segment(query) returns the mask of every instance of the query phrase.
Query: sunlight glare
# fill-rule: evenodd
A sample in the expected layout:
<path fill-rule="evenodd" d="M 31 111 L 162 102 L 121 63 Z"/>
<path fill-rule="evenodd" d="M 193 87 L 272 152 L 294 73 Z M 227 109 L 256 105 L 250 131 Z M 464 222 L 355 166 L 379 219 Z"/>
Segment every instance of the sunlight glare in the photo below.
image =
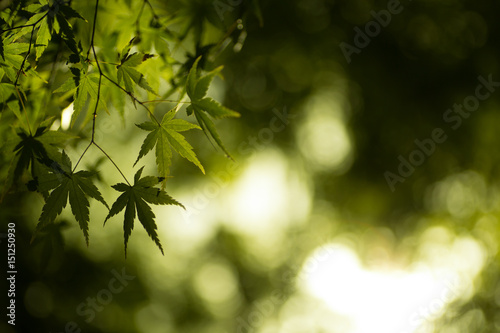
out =
<path fill-rule="evenodd" d="M 73 102 L 67 106 L 62 112 L 61 117 L 61 127 L 64 131 L 65 130 L 69 129 L 71 123 L 71 119 L 74 112 L 74 104 Z"/>
<path fill-rule="evenodd" d="M 247 167 L 228 193 L 227 206 L 229 211 L 227 225 L 232 229 L 241 233 L 253 235 L 260 235 L 281 230 L 291 224 L 302 222 L 309 211 L 310 199 L 308 188 L 283 154 L 275 150 L 269 149 L 258 154 L 252 159 Z"/>
<path fill-rule="evenodd" d="M 463 298 L 472 286 L 471 282 L 480 270 L 475 266 L 455 268 L 454 264 L 463 257 L 465 251 L 473 251 L 475 260 L 482 268 L 484 261 L 477 249 L 481 247 L 476 241 L 457 237 L 452 248 L 437 266 L 430 262 L 421 261 L 406 269 L 393 270 L 369 269 L 363 266 L 356 252 L 347 246 L 334 243 L 329 245 L 333 249 L 328 257 L 323 259 L 315 269 L 300 273 L 302 277 L 298 282 L 300 287 L 309 294 L 325 303 L 333 313 L 347 318 L 353 325 L 349 333 L 366 333 L 377 332 L 394 333 L 433 332 L 434 321 L 442 316 L 451 302 Z M 317 250 L 305 261 L 304 268 L 312 260 L 317 262 Z M 447 261 L 449 266 L 443 265 L 443 261 Z"/>
<path fill-rule="evenodd" d="M 326 170 L 342 172 L 348 169 L 352 161 L 352 148 L 351 141 L 345 123 L 344 114 L 341 101 L 338 100 L 339 96 L 325 93 L 318 93 L 307 102 L 305 108 L 308 112 L 305 120 L 299 128 L 298 136 L 299 147 L 303 155 L 311 162 L 311 166 L 318 170 Z"/>

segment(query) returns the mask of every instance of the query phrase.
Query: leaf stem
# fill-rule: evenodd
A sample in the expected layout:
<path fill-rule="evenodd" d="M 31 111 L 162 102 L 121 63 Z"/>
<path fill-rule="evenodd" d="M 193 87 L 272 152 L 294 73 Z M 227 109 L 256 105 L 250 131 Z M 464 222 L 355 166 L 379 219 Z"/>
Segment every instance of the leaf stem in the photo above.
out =
<path fill-rule="evenodd" d="M 142 5 L 140 9 L 137 17 L 135 22 L 136 28 L 136 34 L 139 35 L 140 35 L 140 19 L 142 15 L 146 2 L 147 1 L 143 1 Z"/>
<path fill-rule="evenodd" d="M 72 171 L 74 174 L 74 172 L 82 159 L 86 153 L 88 149 L 89 149 L 93 142 L 90 142 L 82 154 L 79 158 Z"/>
<path fill-rule="evenodd" d="M 91 41 L 89 49 L 87 53 L 87 60 L 88 62 L 91 49 L 99 72 L 99 78 L 97 95 L 95 107 L 93 113 L 92 131 L 91 140 L 89 144 L 86 148 L 83 153 L 80 157 L 73 170 L 73 173 L 85 154 L 92 145 L 96 146 L 112 163 L 122 176 L 128 185 L 131 186 L 129 182 L 121 170 L 113 160 L 95 141 L 95 135 L 97 112 L 100 100 L 100 96 L 102 81 L 103 76 L 109 79 L 103 72 L 100 65 L 95 49 L 94 44 L 94 39 L 96 27 L 98 8 L 99 4 L 99 0 L 96 0 L 96 4 L 95 9 L 94 18 Z"/>
<path fill-rule="evenodd" d="M 94 42 L 95 32 L 96 28 L 97 16 L 98 10 L 99 0 L 96 0 L 96 4 L 95 9 L 94 18 L 92 32 L 90 44 L 90 46 L 87 52 L 87 56 L 86 58 L 88 61 L 91 48 L 93 51 L 95 57 Z M 97 58 L 96 61 L 97 63 Z"/>
<path fill-rule="evenodd" d="M 122 176 L 126 182 L 129 186 L 132 186 L 127 179 L 121 170 L 113 160 L 99 145 L 94 142 L 93 141 L 93 145 L 97 147 L 112 163 Z"/>
<path fill-rule="evenodd" d="M 48 12 L 46 14 L 42 16 L 39 20 L 34 23 L 27 25 L 18 26 L 10 28 L 3 30 L 0 31 L 0 34 L 3 34 L 5 32 L 11 31 L 13 30 L 20 29 L 32 26 L 34 26 L 40 22 L 43 19 L 47 16 Z"/>
<path fill-rule="evenodd" d="M 98 89 L 97 94 L 96 105 L 93 114 L 92 132 L 91 143 L 95 142 L 94 141 L 95 135 L 95 127 L 97 115 L 97 110 L 99 103 L 100 99 L 101 83 L 102 75 L 102 71 L 99 76 Z"/>
<path fill-rule="evenodd" d="M 97 92 L 96 104 L 93 112 L 92 133 L 91 140 L 91 144 L 96 142 L 94 141 L 95 135 L 95 129 L 97 114 L 98 107 L 100 100 L 100 96 L 102 80 L 103 73 L 95 50 L 94 44 L 94 40 L 97 18 L 99 0 L 96 0 L 96 5 L 92 32 L 91 43 L 89 50 L 87 54 L 87 59 L 88 59 L 89 54 L 91 48 L 99 73 L 98 91 Z"/>
<path fill-rule="evenodd" d="M 102 64 L 106 64 L 115 66 L 119 66 L 121 64 L 109 62 L 104 61 L 100 60 L 102 61 L 98 61 Z M 94 61 L 90 60 L 88 61 L 92 63 Z"/>
<path fill-rule="evenodd" d="M 144 0 L 144 4 L 145 3 L 149 6 L 154 18 L 157 20 L 159 19 L 157 18 L 159 18 L 154 9 L 149 0 Z"/>
<path fill-rule="evenodd" d="M 131 97 L 134 101 L 138 103 L 145 108 L 150 115 L 157 124 L 160 125 L 160 123 L 151 111 L 145 104 L 147 102 L 143 102 L 141 101 L 130 92 L 122 87 L 116 82 L 105 74 L 103 73 L 102 75 L 109 81 L 119 88 L 121 90 Z"/>
<path fill-rule="evenodd" d="M 180 103 L 191 104 L 191 101 L 182 101 L 166 99 L 161 99 L 157 100 L 153 100 L 147 101 L 142 102 L 145 104 L 150 103 L 158 103 L 165 102 L 176 103 Z"/>

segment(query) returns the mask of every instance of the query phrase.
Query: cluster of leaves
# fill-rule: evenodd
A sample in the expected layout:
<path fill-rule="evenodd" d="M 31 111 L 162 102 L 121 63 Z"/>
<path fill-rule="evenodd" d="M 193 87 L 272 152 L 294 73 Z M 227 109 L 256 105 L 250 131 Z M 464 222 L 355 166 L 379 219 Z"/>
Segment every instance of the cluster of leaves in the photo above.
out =
<path fill-rule="evenodd" d="M 25 189 L 40 193 L 45 202 L 33 237 L 35 241 L 51 230 L 61 231 L 56 220 L 68 203 L 88 245 L 89 240 L 90 198 L 97 200 L 110 211 L 104 222 L 124 210 L 124 235 L 125 253 L 136 215 L 147 232 L 163 253 L 151 204 L 184 206 L 165 193 L 166 180 L 170 173 L 174 151 L 206 173 L 192 146 L 181 133 L 191 129 L 199 129 L 229 157 L 229 153 L 223 144 L 212 119 L 240 116 L 237 112 L 230 110 L 206 95 L 211 82 L 221 71 L 222 67 L 206 72 L 201 68 L 209 65 L 209 58 L 221 52 L 219 43 L 202 43 L 201 30 L 194 29 L 195 38 L 194 53 L 186 51 L 181 62 L 170 54 L 170 49 L 182 45 L 185 49 L 192 25 L 183 26 L 177 18 L 188 15 L 197 2 L 189 0 L 184 7 L 153 6 L 149 0 L 138 1 L 124 0 L 115 4 L 100 5 L 98 0 L 93 4 L 87 4 L 57 0 L 43 0 L 37 1 L 15 0 L 0 13 L 0 105 L 1 109 L 0 142 L 2 149 L 0 159 L 6 167 L 0 168 L 0 178 L 3 182 L 2 198 L 11 192 Z M 117 110 L 125 121 L 127 110 L 133 107 L 144 110 L 149 119 L 136 127 L 148 132 L 141 147 L 135 164 L 155 147 L 158 176 L 142 176 L 143 166 L 135 173 L 133 186 L 108 154 L 94 138 L 97 115 L 103 111 Z M 95 170 L 76 170 L 90 147 L 99 149 L 126 181 L 111 187 L 121 193 L 110 208 L 95 183 L 98 176 Z M 70 141 L 81 140 L 76 134 L 85 133 L 91 140 L 74 166 L 65 150 L 71 149 Z M 59 125 L 62 109 L 73 108 L 69 130 L 62 130 Z M 185 110 L 199 125 L 175 117 L 184 103 L 190 104 Z M 174 103 L 174 107 L 159 118 L 154 106 L 164 102 Z M 218 23 L 223 39 L 231 38 L 235 26 Z M 161 70 L 159 77 L 148 76 L 147 63 L 153 61 Z M 127 41 L 117 56 L 112 53 L 128 35 Z M 161 79 L 170 87 L 165 93 L 159 93 Z M 100 14 L 107 23 L 106 29 L 100 29 Z M 180 33 L 173 33 L 180 24 Z M 128 97 L 131 105 L 125 104 Z M 135 18 L 135 25 L 129 25 Z M 55 87 L 54 82 L 62 82 Z"/>

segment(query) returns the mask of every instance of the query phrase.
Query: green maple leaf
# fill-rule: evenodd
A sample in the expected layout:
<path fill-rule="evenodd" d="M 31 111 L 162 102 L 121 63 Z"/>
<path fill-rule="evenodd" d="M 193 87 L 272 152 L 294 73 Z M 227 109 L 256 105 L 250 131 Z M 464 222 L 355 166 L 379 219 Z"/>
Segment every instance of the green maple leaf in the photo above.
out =
<path fill-rule="evenodd" d="M 169 37 L 168 30 L 164 28 L 153 18 L 150 23 L 150 27 L 145 27 L 141 32 L 141 41 L 140 46 L 142 50 L 150 50 L 154 48 L 156 53 L 167 63 L 170 53 L 169 46 L 167 40 Z"/>
<path fill-rule="evenodd" d="M 33 28 L 38 28 L 36 39 L 34 46 L 36 51 L 36 56 L 35 60 L 39 59 L 47 48 L 54 32 L 57 34 L 61 33 L 61 36 L 73 53 L 78 53 L 73 29 L 68 21 L 71 18 L 78 18 L 86 21 L 81 15 L 69 6 L 61 2 L 53 6 L 47 0 L 43 0 L 36 4 L 32 4 L 25 7 L 25 11 L 33 14 L 25 24 L 25 27 L 20 29 L 14 35 L 14 41 L 32 32 Z"/>
<path fill-rule="evenodd" d="M 213 122 L 208 116 L 209 115 L 215 119 L 219 119 L 227 117 L 239 117 L 240 114 L 221 105 L 221 104 L 209 97 L 205 97 L 210 84 L 215 76 L 221 71 L 222 67 L 219 67 L 212 71 L 202 76 L 198 70 L 198 63 L 202 57 L 198 57 L 194 63 L 188 75 L 186 82 L 186 91 L 191 100 L 191 105 L 187 107 L 187 111 L 188 115 L 194 114 L 197 120 L 207 137 L 211 137 L 224 152 L 227 156 L 231 156 L 223 144 Z"/>
<path fill-rule="evenodd" d="M 30 129 L 26 121 L 26 117 L 22 115 L 19 99 L 15 97 L 16 87 L 11 83 L 0 83 L 0 108 L 4 109 L 6 106 L 15 115 L 21 127 L 25 132 L 29 132 Z"/>
<path fill-rule="evenodd" d="M 81 15 L 69 6 L 59 1 L 56 5 L 52 5 L 46 0 L 41 0 L 39 4 L 31 4 L 23 10 L 33 14 L 25 24 L 25 27 L 20 29 L 14 36 L 14 40 L 18 39 L 23 36 L 29 33 L 33 30 L 33 25 L 38 28 L 36 40 L 34 46 L 36 50 L 36 60 L 38 60 L 49 45 L 53 33 L 60 34 L 63 39 L 73 53 L 77 54 L 78 52 L 72 26 L 67 20 L 73 18 L 78 18 L 86 21 Z"/>
<path fill-rule="evenodd" d="M 56 160 L 60 160 L 59 148 L 62 148 L 68 139 L 74 138 L 74 136 L 61 132 L 48 130 L 53 119 L 48 119 L 40 124 L 34 135 L 22 130 L 19 130 L 16 137 L 5 142 L 1 149 L 8 152 L 13 152 L 13 156 L 8 170 L 7 175 L 2 192 L 0 196 L 0 202 L 14 183 L 18 181 L 28 168 L 31 172 L 31 179 L 27 184 L 29 190 L 38 190 L 37 186 L 39 180 L 48 174 L 47 170 L 54 164 Z M 48 192 L 44 191 L 39 191 L 43 196 L 48 196 Z"/>
<path fill-rule="evenodd" d="M 87 73 L 74 67 L 70 68 L 71 73 L 72 71 L 73 76 L 64 82 L 59 88 L 54 91 L 54 93 L 62 93 L 74 91 L 74 111 L 71 122 L 71 126 L 73 126 L 81 112 L 84 111 L 88 101 L 87 112 L 83 125 L 92 119 L 94 109 L 93 108 L 97 100 L 99 85 L 99 77 L 97 73 Z M 107 107 L 102 98 L 99 101 L 99 106 L 107 111 Z"/>
<path fill-rule="evenodd" d="M 141 177 L 144 166 L 137 171 L 134 177 L 134 185 L 132 186 L 122 183 L 111 186 L 116 190 L 122 193 L 113 204 L 109 213 L 104 222 L 104 225 L 108 219 L 125 209 L 124 218 L 124 235 L 125 255 L 126 257 L 127 246 L 128 240 L 134 226 L 134 222 L 136 215 L 148 234 L 159 248 L 163 255 L 163 249 L 156 231 L 157 227 L 155 221 L 155 216 L 149 204 L 162 205 L 176 205 L 184 208 L 184 206 L 172 198 L 165 191 L 153 187 L 162 181 L 162 178 L 150 176 Z"/>
<path fill-rule="evenodd" d="M 11 102 L 14 100 L 15 96 L 13 96 L 15 93 L 15 86 L 11 83 L 0 83 L 0 104 L 4 104 L 6 104 L 9 109 L 10 109 L 14 108 L 7 104 Z M 12 110 L 17 114 L 15 114 L 18 119 L 19 119 L 18 115 L 15 111 L 20 112 L 19 103 L 14 107 L 16 111 Z M 3 109 L 3 105 L 2 105 L 2 109 Z M 11 98 L 12 95 L 13 98 Z"/>
<path fill-rule="evenodd" d="M 39 164 L 43 164 L 50 167 L 59 154 L 57 149 L 64 146 L 65 142 L 69 139 L 74 138 L 74 136 L 61 132 L 47 130 L 49 123 L 42 123 L 34 135 L 21 131 L 17 132 L 18 139 L 9 145 L 16 145 L 13 149 L 15 155 L 9 171 L 7 183 L 10 184 L 18 180 L 26 169 L 31 168 L 33 177 L 36 181 L 39 172 L 43 172 L 39 169 Z"/>
<path fill-rule="evenodd" d="M 197 166 L 204 173 L 204 169 L 193 151 L 193 148 L 179 132 L 194 129 L 200 129 L 200 127 L 181 119 L 173 119 L 176 110 L 171 110 L 165 114 L 160 124 L 153 122 L 146 122 L 136 125 L 142 129 L 151 132 L 146 137 L 142 145 L 137 159 L 134 165 L 154 147 L 156 146 L 156 161 L 159 173 L 163 177 L 167 177 L 171 163 L 172 154 L 171 147 L 182 156 Z"/>
<path fill-rule="evenodd" d="M 33 29 L 33 25 L 37 24 L 47 16 L 47 12 L 49 8 L 48 1 L 41 1 L 42 3 L 35 4 L 31 4 L 23 9 L 28 13 L 33 14 L 24 25 L 24 27 L 20 28 L 13 36 L 14 41 L 26 35 L 31 33 Z"/>
<path fill-rule="evenodd" d="M 52 37 L 50 29 L 48 20 L 47 19 L 43 19 L 39 24 L 39 28 L 37 33 L 36 44 L 35 42 L 36 50 L 36 60 L 38 60 L 41 56 L 47 47 Z"/>
<path fill-rule="evenodd" d="M 79 51 L 77 46 L 76 39 L 73 32 L 73 28 L 67 19 L 76 18 L 81 19 L 86 22 L 88 21 L 77 12 L 69 6 L 61 3 L 54 9 L 56 20 L 49 21 L 49 27 L 52 23 L 54 32 L 59 33 L 64 41 L 68 47 L 73 53 L 78 58 Z"/>
<path fill-rule="evenodd" d="M 86 196 L 96 199 L 109 209 L 100 192 L 90 179 L 94 175 L 91 172 L 82 170 L 75 173 L 72 170 L 71 161 L 63 150 L 62 157 L 62 163 L 52 166 L 50 174 L 39 182 L 39 190 L 52 190 L 49 195 L 42 210 L 35 234 L 54 221 L 57 216 L 61 213 L 63 208 L 67 206 L 68 198 L 74 216 L 83 232 L 88 247 L 89 239 L 88 229 L 89 215 L 89 202 Z"/>
<path fill-rule="evenodd" d="M 82 15 L 72 8 L 62 2 L 60 2 L 57 8 L 58 8 L 58 14 L 59 14 L 65 18 L 68 19 L 73 18 L 77 18 L 85 21 L 86 23 L 87 21 Z"/>
<path fill-rule="evenodd" d="M 3 53 L 0 58 L 0 68 L 4 71 L 6 76 L 13 82 L 17 81 L 16 80 L 18 70 L 20 70 L 24 57 L 20 54 L 27 52 L 29 47 L 29 43 L 19 43 L 13 42 L 13 36 L 6 38 L 2 40 L 3 48 Z"/>
<path fill-rule="evenodd" d="M 48 161 L 49 157 L 46 148 L 40 139 L 41 134 L 39 129 L 35 134 L 36 135 L 27 134 L 21 131 L 21 132 L 16 133 L 20 139 L 19 143 L 15 146 L 14 150 L 16 158 L 14 163 L 15 167 L 13 171 L 13 180 L 16 181 L 20 178 L 24 171 L 30 167 L 31 164 L 32 168 L 38 160 Z"/>
<path fill-rule="evenodd" d="M 127 91 L 133 94 L 135 84 L 139 85 L 142 88 L 156 95 L 156 92 L 150 87 L 143 74 L 136 70 L 135 68 L 142 63 L 154 55 L 149 54 L 145 54 L 135 53 L 129 54 L 131 48 L 133 44 L 135 36 L 129 43 L 122 51 L 120 55 L 120 65 L 117 66 L 117 76 L 119 85 L 123 81 Z"/>

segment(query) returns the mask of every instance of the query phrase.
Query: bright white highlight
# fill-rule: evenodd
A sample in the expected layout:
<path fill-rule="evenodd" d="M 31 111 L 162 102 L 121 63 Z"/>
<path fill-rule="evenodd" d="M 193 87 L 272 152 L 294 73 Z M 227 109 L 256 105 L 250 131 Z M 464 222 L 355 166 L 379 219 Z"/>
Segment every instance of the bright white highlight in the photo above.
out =
<path fill-rule="evenodd" d="M 345 125 L 345 119 L 343 108 L 339 99 L 335 94 L 319 93 L 309 99 L 304 108 L 308 111 L 305 120 L 299 128 L 298 133 L 299 140 L 298 141 L 300 150 L 305 157 L 311 162 L 311 166 L 318 170 L 326 170 L 342 172 L 347 169 L 352 161 L 352 147 L 350 138 Z"/>
<path fill-rule="evenodd" d="M 270 149 L 256 155 L 250 162 L 233 186 L 225 203 L 228 214 L 227 224 L 232 229 L 240 233 L 262 237 L 262 235 L 270 236 L 274 233 L 279 232 L 291 225 L 303 221 L 309 212 L 310 200 L 308 188 L 299 175 L 291 166 L 284 155 L 277 151 Z"/>
<path fill-rule="evenodd" d="M 65 108 L 62 112 L 61 117 L 61 128 L 62 130 L 66 130 L 69 129 L 71 123 L 71 119 L 74 112 L 74 106 L 73 102 Z"/>
<path fill-rule="evenodd" d="M 306 262 L 297 282 L 305 291 L 314 297 L 321 300 L 330 308 L 332 312 L 345 318 L 353 325 L 346 333 L 363 333 L 380 332 L 391 333 L 434 332 L 433 322 L 442 316 L 451 302 L 465 298 L 472 290 L 472 281 L 484 264 L 484 260 L 479 243 L 471 239 L 457 238 L 448 253 L 441 253 L 443 257 L 438 266 L 429 261 L 419 261 L 409 270 L 382 270 L 364 268 L 355 251 L 341 244 L 331 244 L 328 256 L 322 255 L 322 259 L 318 261 L 318 251 L 312 254 Z M 469 257 L 468 252 L 472 254 L 478 265 L 455 266 L 454 264 Z"/>

